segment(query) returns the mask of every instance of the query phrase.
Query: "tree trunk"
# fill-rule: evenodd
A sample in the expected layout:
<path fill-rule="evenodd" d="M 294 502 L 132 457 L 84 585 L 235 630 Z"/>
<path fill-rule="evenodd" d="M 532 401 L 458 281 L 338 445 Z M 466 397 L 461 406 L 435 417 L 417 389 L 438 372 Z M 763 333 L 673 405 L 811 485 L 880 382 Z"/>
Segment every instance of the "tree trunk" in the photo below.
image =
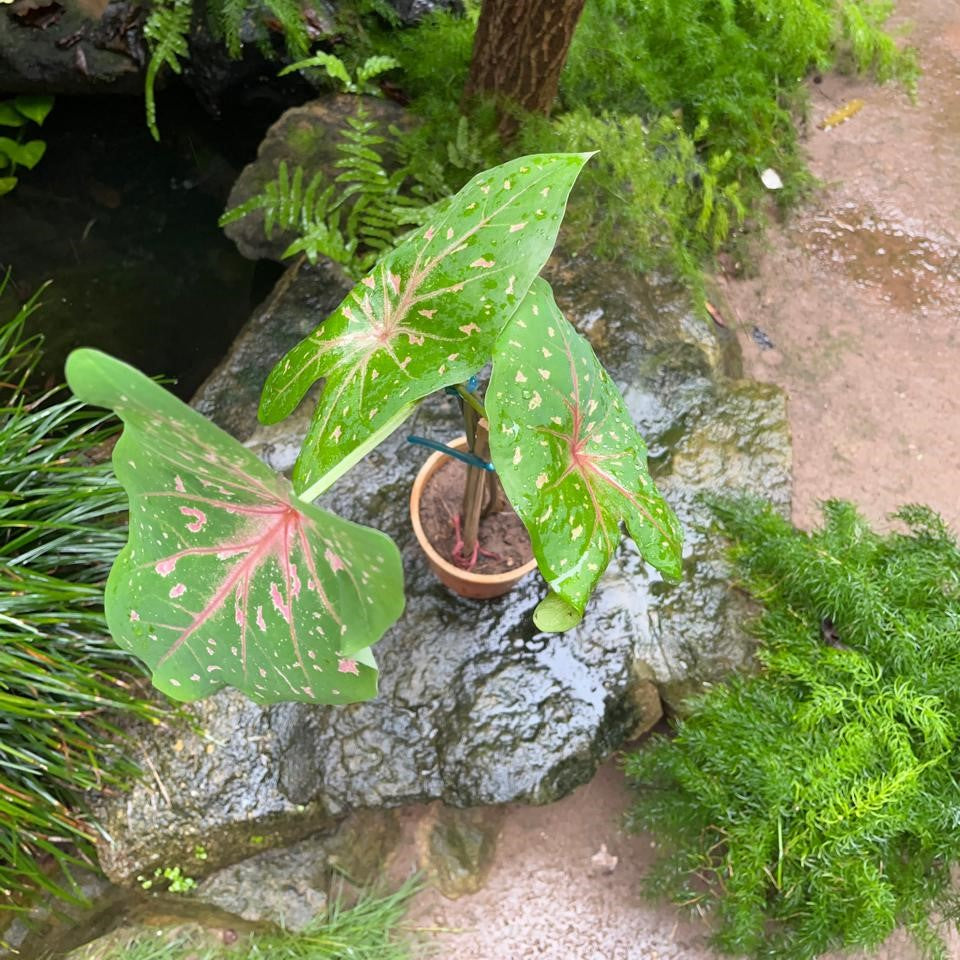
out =
<path fill-rule="evenodd" d="M 511 108 L 548 115 L 557 93 L 560 76 L 576 26 L 586 0 L 484 0 L 475 37 L 469 76 L 464 93 L 464 103 L 479 95 L 492 96 L 497 100 L 501 113 L 500 133 L 508 138 L 516 132 L 517 122 Z"/>

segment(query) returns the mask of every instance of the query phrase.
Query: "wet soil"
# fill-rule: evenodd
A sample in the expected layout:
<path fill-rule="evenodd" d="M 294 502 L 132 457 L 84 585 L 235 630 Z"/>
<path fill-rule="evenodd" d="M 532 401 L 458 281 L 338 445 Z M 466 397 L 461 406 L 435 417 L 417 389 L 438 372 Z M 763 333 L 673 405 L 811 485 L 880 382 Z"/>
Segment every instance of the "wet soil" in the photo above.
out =
<path fill-rule="evenodd" d="M 960 10 L 953 0 L 900 0 L 898 18 L 916 24 L 910 38 L 920 49 L 924 73 L 915 107 L 899 90 L 832 75 L 812 89 L 813 121 L 807 145 L 811 167 L 824 184 L 805 208 L 772 233 L 752 280 L 720 282 L 730 313 L 727 318 L 739 331 L 749 376 L 781 385 L 788 393 L 794 444 L 794 520 L 803 527 L 818 522 L 818 502 L 833 496 L 852 500 L 877 524 L 903 502 L 924 502 L 935 508 L 956 528 L 960 523 L 960 398 L 957 391 L 960 352 Z M 866 101 L 861 112 L 830 132 L 812 128 L 823 116 L 856 97 Z M 755 326 L 770 340 L 766 348 L 749 334 Z"/>
<path fill-rule="evenodd" d="M 919 48 L 924 71 L 915 105 L 899 90 L 832 75 L 810 88 L 813 110 L 807 144 L 811 167 L 823 184 L 808 204 L 767 236 L 767 246 L 751 279 L 717 278 L 720 312 L 742 342 L 748 374 L 786 389 L 794 442 L 794 520 L 807 528 L 819 519 L 818 501 L 831 497 L 852 498 L 875 523 L 906 501 L 933 505 L 956 530 L 960 525 L 960 125 L 960 9 L 955 0 L 899 0 L 897 22 L 914 24 L 908 39 Z M 625 836 L 618 824 L 630 798 L 614 760 L 589 784 L 552 807 L 509 809 L 490 879 L 483 891 L 452 903 L 429 891 L 419 901 L 413 920 L 427 929 L 437 955 L 462 960 L 667 960 L 713 960 L 707 919 L 683 920 L 670 906 L 646 902 L 639 897 L 640 879 L 656 852 L 651 838 Z M 849 99 L 863 98 L 865 107 L 842 126 L 823 132 L 814 125 Z M 919 955 L 906 936 L 898 932 L 875 956 L 885 960 L 915 960 Z M 612 874 L 591 875 L 591 859 L 602 843 L 620 859 Z M 950 941 L 950 957 L 960 960 L 960 938 Z"/>
<path fill-rule="evenodd" d="M 458 539 L 455 517 L 461 516 L 467 471 L 466 464 L 447 458 L 425 484 L 420 506 L 420 520 L 427 538 L 441 556 L 452 563 L 459 563 L 453 552 Z M 488 575 L 507 572 L 527 563 L 533 556 L 529 537 L 522 522 L 509 505 L 506 509 L 481 518 L 478 540 L 480 549 L 476 564 L 469 569 L 474 573 Z"/>

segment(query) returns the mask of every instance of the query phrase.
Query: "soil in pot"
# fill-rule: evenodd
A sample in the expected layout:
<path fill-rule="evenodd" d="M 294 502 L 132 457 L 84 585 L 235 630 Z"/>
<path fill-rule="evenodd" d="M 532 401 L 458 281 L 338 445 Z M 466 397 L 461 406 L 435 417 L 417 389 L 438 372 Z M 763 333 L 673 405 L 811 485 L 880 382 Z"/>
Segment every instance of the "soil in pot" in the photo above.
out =
<path fill-rule="evenodd" d="M 458 565 L 453 554 L 457 541 L 457 531 L 454 518 L 462 512 L 462 504 L 467 468 L 462 462 L 448 458 L 426 482 L 419 508 L 420 520 L 425 534 L 436 551 L 448 562 Z M 517 568 L 530 561 L 533 555 L 529 537 L 521 520 L 508 504 L 504 510 L 481 518 L 478 537 L 481 550 L 476 563 L 469 572 L 487 575 L 501 574 Z"/>

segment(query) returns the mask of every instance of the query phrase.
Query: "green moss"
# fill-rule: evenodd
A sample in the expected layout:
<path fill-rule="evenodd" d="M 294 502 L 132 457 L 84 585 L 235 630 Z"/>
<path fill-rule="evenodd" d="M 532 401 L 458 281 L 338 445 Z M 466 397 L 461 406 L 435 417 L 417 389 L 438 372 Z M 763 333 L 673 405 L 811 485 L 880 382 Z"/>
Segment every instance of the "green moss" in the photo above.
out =
<path fill-rule="evenodd" d="M 957 907 L 949 870 L 960 854 L 960 549 L 939 518 L 921 506 L 904 508 L 899 515 L 909 532 L 879 535 L 847 503 L 828 502 L 824 528 L 808 536 L 760 504 L 717 503 L 716 511 L 744 585 L 764 606 L 756 627 L 761 643 L 759 674 L 735 678 L 696 701 L 673 739 L 662 738 L 629 758 L 627 771 L 638 792 L 632 825 L 656 831 L 668 850 L 649 878 L 649 890 L 714 913 L 717 945 L 727 951 L 760 957 L 811 958 L 829 949 L 878 946 L 899 923 L 908 926 L 932 957 L 946 955 L 928 920 L 931 911 L 953 919 Z"/>

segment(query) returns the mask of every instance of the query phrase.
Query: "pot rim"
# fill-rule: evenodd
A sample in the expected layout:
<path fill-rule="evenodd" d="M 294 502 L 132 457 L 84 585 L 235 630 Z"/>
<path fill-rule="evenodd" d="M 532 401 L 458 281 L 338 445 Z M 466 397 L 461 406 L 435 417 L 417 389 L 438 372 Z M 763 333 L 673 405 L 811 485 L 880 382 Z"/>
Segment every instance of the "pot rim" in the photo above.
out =
<path fill-rule="evenodd" d="M 430 455 L 419 470 L 413 485 L 410 496 L 410 515 L 414 532 L 421 547 L 429 560 L 451 574 L 464 580 L 491 586 L 515 582 L 537 568 L 537 561 L 535 556 L 526 563 L 503 573 L 493 574 L 479 574 L 466 570 L 451 563 L 436 550 L 424 531 L 420 520 L 419 505 L 427 482 L 448 457 L 440 450 Z M 448 442 L 448 445 L 456 449 L 467 450 L 467 441 L 463 434 Z"/>

